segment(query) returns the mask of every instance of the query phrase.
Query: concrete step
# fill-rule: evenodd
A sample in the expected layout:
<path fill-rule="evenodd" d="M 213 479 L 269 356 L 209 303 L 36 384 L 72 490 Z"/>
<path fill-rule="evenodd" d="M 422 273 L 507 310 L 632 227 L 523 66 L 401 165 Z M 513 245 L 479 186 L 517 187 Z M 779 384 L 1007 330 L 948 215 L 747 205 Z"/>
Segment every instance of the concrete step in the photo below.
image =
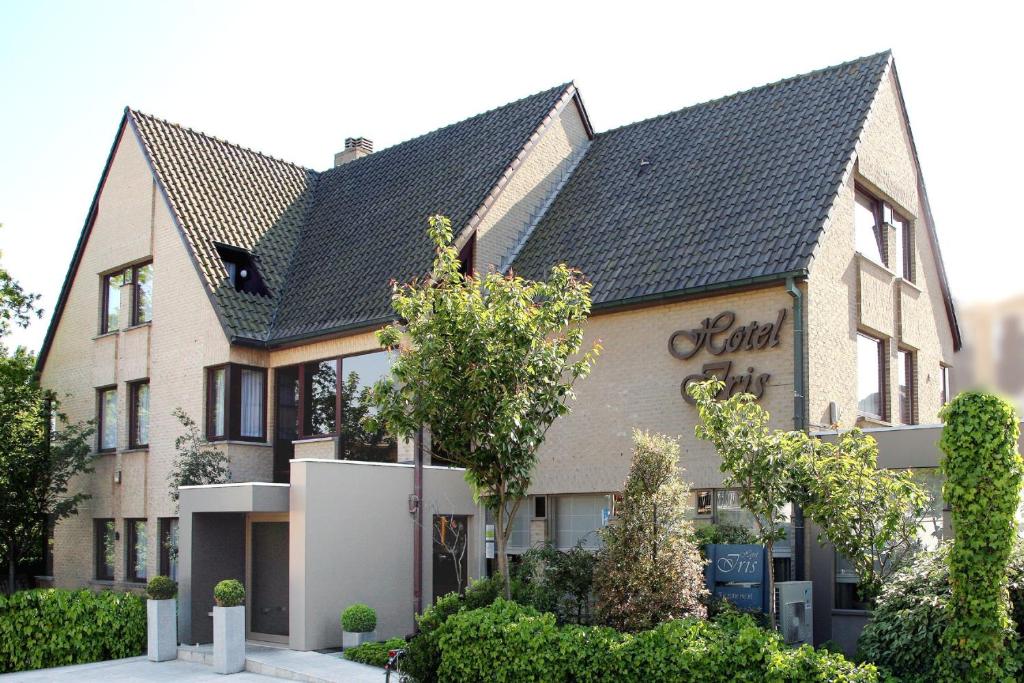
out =
<path fill-rule="evenodd" d="M 380 683 L 383 679 L 384 670 L 343 659 L 339 653 L 324 654 L 315 652 L 296 651 L 285 648 L 246 643 L 245 670 L 252 673 L 308 683 Z M 212 644 L 193 646 L 179 646 L 178 659 L 213 666 Z"/>

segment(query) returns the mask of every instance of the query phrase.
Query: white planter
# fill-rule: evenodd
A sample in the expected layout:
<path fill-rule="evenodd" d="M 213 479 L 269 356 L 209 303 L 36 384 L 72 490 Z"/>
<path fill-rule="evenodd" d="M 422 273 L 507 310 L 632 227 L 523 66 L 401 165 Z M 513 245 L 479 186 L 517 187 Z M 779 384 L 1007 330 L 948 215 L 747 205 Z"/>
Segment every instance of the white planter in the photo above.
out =
<path fill-rule="evenodd" d="M 236 673 L 245 669 L 245 606 L 227 607 L 213 606 L 213 639 L 214 669 L 216 673 L 227 674 Z"/>
<path fill-rule="evenodd" d="M 355 632 L 343 631 L 343 649 L 348 649 L 362 644 L 368 642 L 377 642 L 376 630 L 369 632 Z"/>
<path fill-rule="evenodd" d="M 155 600 L 149 599 L 147 603 L 147 652 L 149 661 L 159 662 L 177 659 L 177 626 L 176 599 Z"/>

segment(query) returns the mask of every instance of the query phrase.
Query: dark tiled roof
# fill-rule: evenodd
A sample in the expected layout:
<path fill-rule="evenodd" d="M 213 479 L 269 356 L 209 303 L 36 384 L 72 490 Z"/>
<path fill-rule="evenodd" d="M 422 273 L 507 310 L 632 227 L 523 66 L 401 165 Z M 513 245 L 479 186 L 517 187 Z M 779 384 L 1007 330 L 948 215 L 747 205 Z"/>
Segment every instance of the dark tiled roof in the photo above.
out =
<path fill-rule="evenodd" d="M 406 281 L 428 271 L 434 254 L 425 232 L 427 216 L 440 212 L 450 217 L 456 231 L 465 226 L 515 157 L 570 85 L 564 84 L 327 171 L 320 176 L 312 208 L 297 251 L 271 337 L 275 340 L 360 324 L 392 315 L 390 280 Z"/>
<path fill-rule="evenodd" d="M 886 52 L 698 105 L 597 135 L 579 166 L 531 235 L 512 266 L 525 277 L 540 277 L 555 263 L 565 262 L 582 270 L 592 281 L 595 306 L 798 271 L 807 267 L 890 55 Z"/>
<path fill-rule="evenodd" d="M 284 289 L 287 270 L 301 231 L 316 176 L 315 172 L 223 141 L 133 110 L 128 110 L 128 115 L 140 137 L 205 279 L 222 320 L 233 336 L 260 340 L 267 339 L 275 305 Z M 218 242 L 246 249 L 254 254 L 258 268 L 271 293 L 270 297 L 236 291 L 226 280 L 227 273 L 215 246 Z"/>

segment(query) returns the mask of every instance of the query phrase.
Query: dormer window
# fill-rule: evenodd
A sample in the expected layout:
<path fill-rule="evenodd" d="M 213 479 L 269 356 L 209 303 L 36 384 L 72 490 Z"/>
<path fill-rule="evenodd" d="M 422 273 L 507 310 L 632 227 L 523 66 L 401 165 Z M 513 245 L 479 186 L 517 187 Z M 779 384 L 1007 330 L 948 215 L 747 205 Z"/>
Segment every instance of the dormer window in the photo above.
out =
<path fill-rule="evenodd" d="M 244 249 L 222 244 L 216 244 L 217 250 L 227 273 L 227 282 L 237 291 L 267 296 L 269 292 L 256 266 L 254 255 Z"/>

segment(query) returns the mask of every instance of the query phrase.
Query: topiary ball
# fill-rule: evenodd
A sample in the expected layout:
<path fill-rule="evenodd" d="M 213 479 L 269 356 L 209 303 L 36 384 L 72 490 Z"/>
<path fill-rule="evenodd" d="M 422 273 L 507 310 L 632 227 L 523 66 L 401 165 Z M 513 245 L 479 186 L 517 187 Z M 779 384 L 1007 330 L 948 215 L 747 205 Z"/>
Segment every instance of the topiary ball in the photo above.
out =
<path fill-rule="evenodd" d="M 356 603 L 346 608 L 341 615 L 341 623 L 342 627 L 345 631 L 357 633 L 364 633 L 374 631 L 377 623 L 377 618 L 374 609 L 364 604 Z"/>
<path fill-rule="evenodd" d="M 217 605 L 221 607 L 232 607 L 245 605 L 245 588 L 238 580 L 232 579 L 227 579 L 219 582 L 214 588 L 214 597 Z"/>
<path fill-rule="evenodd" d="M 175 598 L 178 586 L 176 582 L 165 576 L 159 575 L 152 578 L 149 582 L 146 591 L 148 598 L 154 600 L 165 600 Z"/>

